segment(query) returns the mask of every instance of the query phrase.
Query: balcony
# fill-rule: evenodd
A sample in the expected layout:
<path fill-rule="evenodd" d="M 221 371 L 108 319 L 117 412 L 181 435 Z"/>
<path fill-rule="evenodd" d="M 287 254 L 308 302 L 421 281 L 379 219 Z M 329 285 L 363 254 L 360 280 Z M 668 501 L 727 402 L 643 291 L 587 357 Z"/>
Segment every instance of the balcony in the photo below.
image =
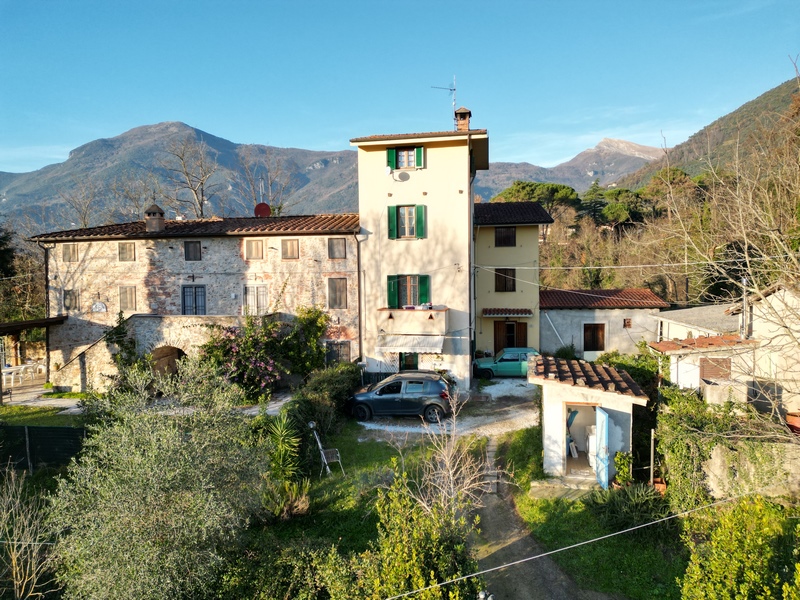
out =
<path fill-rule="evenodd" d="M 422 306 L 394 309 L 384 308 L 378 309 L 378 329 L 387 334 L 418 335 L 445 335 L 448 329 L 448 308 L 444 306 L 434 306 L 430 309 Z"/>

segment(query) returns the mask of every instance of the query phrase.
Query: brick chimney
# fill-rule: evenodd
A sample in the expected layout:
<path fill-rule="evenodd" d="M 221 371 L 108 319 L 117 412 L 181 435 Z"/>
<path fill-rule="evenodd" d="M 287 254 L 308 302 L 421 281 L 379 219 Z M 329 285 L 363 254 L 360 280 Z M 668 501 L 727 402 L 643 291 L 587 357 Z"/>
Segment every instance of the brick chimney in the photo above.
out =
<path fill-rule="evenodd" d="M 461 107 L 455 111 L 456 127 L 456 131 L 469 131 L 470 127 L 470 123 L 471 111 L 465 107 Z"/>
<path fill-rule="evenodd" d="M 145 210 L 145 220 L 146 232 L 160 232 L 164 231 L 165 225 L 164 212 L 157 204 L 153 204 Z"/>

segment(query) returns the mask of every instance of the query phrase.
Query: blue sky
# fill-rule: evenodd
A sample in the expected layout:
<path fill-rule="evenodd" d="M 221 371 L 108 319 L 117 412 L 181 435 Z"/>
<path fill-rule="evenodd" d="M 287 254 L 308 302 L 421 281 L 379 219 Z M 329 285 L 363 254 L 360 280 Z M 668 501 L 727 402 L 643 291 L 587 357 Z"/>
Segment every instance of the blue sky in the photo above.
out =
<path fill-rule="evenodd" d="M 552 167 L 609 136 L 651 146 L 676 145 L 706 125 L 795 75 L 790 58 L 800 54 L 800 2 L 796 0 L 673 0 L 669 2 L 577 0 L 478 1 L 462 0 L 383 2 L 376 0 L 309 1 L 171 0 L 0 0 L 0 171 L 23 172 L 65 160 L 70 150 L 97 138 L 114 137 L 136 126 L 177 120 L 232 141 L 321 150 L 347 149 L 350 138 L 372 134 L 446 130 L 452 127 L 452 100 L 446 89 L 456 76 L 457 103 L 473 110 L 472 127 L 489 129 L 492 161 L 522 161 Z"/>

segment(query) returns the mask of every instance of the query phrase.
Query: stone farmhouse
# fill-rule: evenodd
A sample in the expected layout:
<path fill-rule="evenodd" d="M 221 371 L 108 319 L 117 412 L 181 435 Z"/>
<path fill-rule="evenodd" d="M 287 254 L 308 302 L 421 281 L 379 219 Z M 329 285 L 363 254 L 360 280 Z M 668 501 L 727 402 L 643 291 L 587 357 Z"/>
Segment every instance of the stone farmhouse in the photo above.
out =
<path fill-rule="evenodd" d="M 114 373 L 109 347 L 100 341 L 122 312 L 139 347 L 160 357 L 185 354 L 209 338 L 208 324 L 232 325 L 241 322 L 244 314 L 293 313 L 301 306 L 322 306 L 331 314 L 331 324 L 324 339 L 331 355 L 345 361 L 360 356 L 358 296 L 359 220 L 356 214 L 187 220 L 165 220 L 163 211 L 155 204 L 147 209 L 144 221 L 43 234 L 34 238 L 46 251 L 47 316 L 66 315 L 65 322 L 48 327 L 48 356 L 51 379 L 55 385 L 103 389 L 106 375 Z"/>

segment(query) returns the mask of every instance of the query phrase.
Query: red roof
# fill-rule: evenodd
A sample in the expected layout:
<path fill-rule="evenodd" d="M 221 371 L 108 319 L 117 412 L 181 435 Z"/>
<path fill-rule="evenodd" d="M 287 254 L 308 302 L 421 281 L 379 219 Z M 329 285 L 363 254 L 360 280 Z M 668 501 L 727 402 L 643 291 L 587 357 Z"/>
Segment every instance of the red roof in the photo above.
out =
<path fill-rule="evenodd" d="M 636 288 L 629 288 L 625 289 L 597 290 L 540 290 L 540 309 L 579 309 L 583 308 L 606 309 L 612 309 L 635 308 L 639 309 L 652 308 L 667 308 L 671 306 L 648 289 Z"/>
<path fill-rule="evenodd" d="M 615 393 L 638 399 L 637 404 L 643 404 L 642 399 L 646 402 L 647 397 L 636 382 L 624 371 L 618 371 L 612 367 L 580 360 L 573 360 L 542 356 L 537 356 L 529 374 L 529 379 L 537 379 L 599 391 Z"/>
<path fill-rule="evenodd" d="M 690 338 L 682 340 L 666 340 L 659 342 L 650 342 L 649 346 L 657 351 L 661 353 L 678 353 L 711 351 L 737 347 L 757 345 L 760 343 L 756 340 L 743 338 L 737 335 L 720 335 L 713 336 Z"/>
<path fill-rule="evenodd" d="M 163 232 L 147 232 L 144 220 L 126 223 L 41 234 L 31 239 L 41 241 L 69 241 L 124 238 L 145 239 L 177 237 L 258 236 L 279 235 L 309 235 L 354 234 L 360 231 L 359 215 L 354 213 L 339 214 L 302 215 L 259 218 L 255 217 L 216 218 L 192 220 L 166 220 Z"/>

